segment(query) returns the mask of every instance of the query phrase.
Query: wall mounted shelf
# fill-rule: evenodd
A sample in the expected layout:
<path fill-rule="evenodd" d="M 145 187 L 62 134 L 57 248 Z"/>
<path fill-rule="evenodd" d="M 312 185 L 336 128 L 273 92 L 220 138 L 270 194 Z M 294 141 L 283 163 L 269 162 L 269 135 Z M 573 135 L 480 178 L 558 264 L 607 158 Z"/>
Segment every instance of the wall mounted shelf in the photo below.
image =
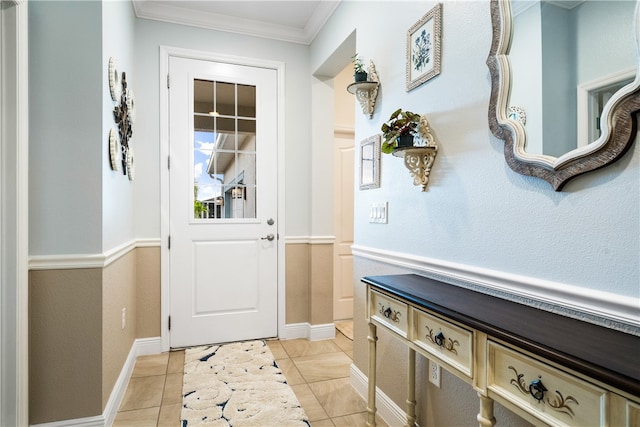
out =
<path fill-rule="evenodd" d="M 363 114 L 367 114 L 369 119 L 372 118 L 379 87 L 379 80 L 374 64 L 371 60 L 367 70 L 368 76 L 368 80 L 364 82 L 357 82 L 350 84 L 347 88 L 348 92 L 355 95 L 362 108 Z"/>
<path fill-rule="evenodd" d="M 414 185 L 421 186 L 422 192 L 426 191 L 427 186 L 431 169 L 436 157 L 438 148 L 436 145 L 427 145 L 429 146 L 424 146 L 400 148 L 395 149 L 392 154 L 397 157 L 400 157 L 404 159 L 404 163 L 414 181 Z"/>

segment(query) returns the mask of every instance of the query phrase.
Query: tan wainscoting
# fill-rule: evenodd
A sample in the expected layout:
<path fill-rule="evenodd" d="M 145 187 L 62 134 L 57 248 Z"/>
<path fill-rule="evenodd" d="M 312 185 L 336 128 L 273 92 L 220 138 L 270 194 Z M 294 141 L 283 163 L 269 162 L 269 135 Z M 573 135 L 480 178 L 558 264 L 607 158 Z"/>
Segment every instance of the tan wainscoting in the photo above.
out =
<path fill-rule="evenodd" d="M 42 270 L 30 272 L 29 345 L 29 423 L 33 424 L 98 415 L 102 413 L 102 287 L 102 270 L 95 268 L 76 270 Z"/>
<path fill-rule="evenodd" d="M 29 423 L 34 424 L 101 416 L 110 398 L 136 338 L 160 336 L 160 248 L 155 246 L 133 247 L 129 250 L 124 250 L 100 267 L 79 264 L 78 269 L 60 260 L 52 262 L 50 269 L 39 263 L 37 269 L 30 270 L 29 279 L 30 306 L 29 311 L 30 378 L 29 391 Z M 124 330 L 122 326 L 122 308 L 126 309 Z M 58 269 L 56 264 L 66 266 Z"/>
<path fill-rule="evenodd" d="M 287 243 L 285 246 L 285 280 L 286 286 L 285 290 L 286 296 L 285 302 L 286 306 L 285 321 L 286 324 L 308 323 L 310 320 L 309 308 L 310 302 L 310 245 L 305 243 Z"/>
<path fill-rule="evenodd" d="M 286 284 L 286 324 L 307 323 L 311 325 L 319 325 L 333 322 L 333 242 L 292 242 L 285 245 Z"/>

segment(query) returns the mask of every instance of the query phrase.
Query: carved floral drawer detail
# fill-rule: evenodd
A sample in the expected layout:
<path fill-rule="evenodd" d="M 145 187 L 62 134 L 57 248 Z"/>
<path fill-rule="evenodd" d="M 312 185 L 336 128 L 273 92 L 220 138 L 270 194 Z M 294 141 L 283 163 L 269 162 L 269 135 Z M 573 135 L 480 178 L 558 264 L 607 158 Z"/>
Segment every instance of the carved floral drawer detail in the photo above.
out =
<path fill-rule="evenodd" d="M 428 331 L 427 337 L 432 343 L 437 345 L 443 348 L 452 353 L 457 355 L 458 353 L 455 347 L 459 346 L 459 342 L 450 338 L 445 338 L 444 334 L 440 331 L 434 334 L 434 330 L 425 325 L 425 327 Z"/>
<path fill-rule="evenodd" d="M 457 325 L 450 321 L 439 317 L 418 309 L 411 309 L 415 320 L 416 330 L 414 335 L 414 343 L 445 362 L 451 365 L 468 377 L 472 378 L 473 340 L 473 333 L 470 331 Z"/>
<path fill-rule="evenodd" d="M 579 402 L 572 396 L 567 395 L 566 397 L 558 390 L 555 391 L 556 396 L 552 398 L 548 397 L 547 390 L 542 381 L 542 377 L 540 376 L 529 383 L 524 378 L 524 374 L 519 374 L 516 368 L 511 366 L 507 367 L 514 372 L 515 376 L 510 382 L 512 384 L 525 395 L 530 395 L 540 402 L 548 404 L 552 409 L 566 414 L 573 418 L 575 414 L 571 406 L 572 404 L 579 405 Z"/>
<path fill-rule="evenodd" d="M 375 320 L 384 324 L 390 329 L 395 332 L 406 338 L 408 331 L 408 306 L 404 303 L 378 292 L 372 291 L 370 294 L 369 309 L 370 317 Z"/>
<path fill-rule="evenodd" d="M 547 423 L 553 425 L 567 425 L 596 426 L 605 425 L 607 392 L 594 385 L 530 357 L 493 342 L 489 342 L 489 368 L 488 389 Z"/>
<path fill-rule="evenodd" d="M 398 311 L 394 310 L 389 306 L 386 306 L 382 303 L 378 303 L 379 307 L 378 313 L 395 323 L 399 323 L 402 315 L 402 313 Z"/>

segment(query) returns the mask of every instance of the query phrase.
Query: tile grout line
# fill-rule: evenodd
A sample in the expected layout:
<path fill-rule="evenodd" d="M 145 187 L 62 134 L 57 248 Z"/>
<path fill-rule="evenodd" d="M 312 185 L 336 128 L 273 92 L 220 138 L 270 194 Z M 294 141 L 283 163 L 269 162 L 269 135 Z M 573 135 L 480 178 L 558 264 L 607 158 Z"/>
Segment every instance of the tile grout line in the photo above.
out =
<path fill-rule="evenodd" d="M 165 368 L 164 382 L 163 385 L 161 396 L 160 403 L 156 420 L 156 426 L 158 426 L 160 422 L 160 416 L 162 412 L 163 403 L 165 394 L 168 375 L 168 371 L 170 363 L 171 353 L 170 351 L 167 357 L 167 364 Z"/>

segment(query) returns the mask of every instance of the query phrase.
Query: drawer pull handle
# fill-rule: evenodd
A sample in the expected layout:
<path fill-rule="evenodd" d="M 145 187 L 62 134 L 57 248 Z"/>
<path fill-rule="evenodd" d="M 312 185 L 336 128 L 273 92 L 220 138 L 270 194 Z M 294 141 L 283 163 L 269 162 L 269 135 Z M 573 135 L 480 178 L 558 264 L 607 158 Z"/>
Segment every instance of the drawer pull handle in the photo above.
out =
<path fill-rule="evenodd" d="M 572 396 L 568 395 L 565 397 L 560 391 L 556 390 L 556 396 L 552 398 L 547 397 L 544 401 L 544 394 L 547 390 L 542 383 L 540 378 L 532 381 L 527 389 L 523 374 L 519 374 L 512 365 L 507 368 L 511 370 L 515 373 L 516 377 L 511 379 L 510 383 L 520 390 L 524 395 L 529 394 L 539 401 L 539 402 L 548 404 L 553 410 L 564 414 L 572 418 L 575 416 L 574 410 L 568 405 L 573 404 L 579 406 L 577 399 Z"/>
<path fill-rule="evenodd" d="M 540 401 L 544 398 L 544 394 L 547 390 L 542 383 L 543 382 L 539 379 L 535 379 L 537 380 L 533 380 L 529 386 L 529 391 L 532 396 L 537 400 Z"/>
<path fill-rule="evenodd" d="M 426 337 L 433 343 L 440 347 L 444 348 L 448 351 L 456 355 L 459 354 L 455 348 L 455 347 L 460 345 L 458 341 L 450 338 L 446 338 L 442 332 L 442 331 L 438 332 L 434 337 L 434 330 L 426 326 L 425 326 L 429 333 Z"/>
<path fill-rule="evenodd" d="M 399 323 L 401 314 L 399 311 L 392 310 L 390 306 L 385 308 L 385 306 L 381 303 L 379 303 L 380 308 L 379 313 L 385 317 L 386 318 L 396 323 Z"/>

